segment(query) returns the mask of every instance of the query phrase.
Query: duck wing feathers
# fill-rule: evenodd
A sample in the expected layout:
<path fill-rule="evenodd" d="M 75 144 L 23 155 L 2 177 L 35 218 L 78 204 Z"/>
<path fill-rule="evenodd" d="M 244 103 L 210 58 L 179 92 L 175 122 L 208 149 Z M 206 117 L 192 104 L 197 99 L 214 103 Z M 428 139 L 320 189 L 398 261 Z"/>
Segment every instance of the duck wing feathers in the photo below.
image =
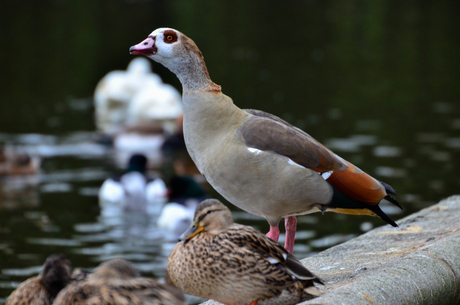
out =
<path fill-rule="evenodd" d="M 347 165 L 343 160 L 328 149 L 305 132 L 274 115 L 259 110 L 245 109 L 244 111 L 253 115 L 239 128 L 247 146 L 264 151 L 271 151 L 280 155 L 286 156 L 294 162 L 302 166 L 321 173 L 331 171 L 341 171 L 346 169 Z"/>
<path fill-rule="evenodd" d="M 41 280 L 37 277 L 29 279 L 21 284 L 15 291 L 13 291 L 6 301 L 6 304 L 10 305 L 29 304 L 35 304 L 50 305 L 55 297 L 51 297 L 44 287 Z"/>
<path fill-rule="evenodd" d="M 244 225 L 234 224 L 229 228 L 225 234 L 227 240 L 229 240 L 239 247 L 249 249 L 251 252 L 258 253 L 265 258 L 271 263 L 281 269 L 283 269 L 296 278 L 300 280 L 311 280 L 318 283 L 323 284 L 322 280 L 312 273 L 298 261 L 298 259 L 276 242 L 252 228 Z"/>
<path fill-rule="evenodd" d="M 184 303 L 175 298 L 169 291 L 165 290 L 163 286 L 152 279 L 142 278 L 135 278 L 131 279 L 92 279 L 69 285 L 63 290 L 59 294 L 53 304 L 62 305 L 99 305 L 103 304 L 112 305 L 126 304 L 137 305 L 184 305 Z"/>

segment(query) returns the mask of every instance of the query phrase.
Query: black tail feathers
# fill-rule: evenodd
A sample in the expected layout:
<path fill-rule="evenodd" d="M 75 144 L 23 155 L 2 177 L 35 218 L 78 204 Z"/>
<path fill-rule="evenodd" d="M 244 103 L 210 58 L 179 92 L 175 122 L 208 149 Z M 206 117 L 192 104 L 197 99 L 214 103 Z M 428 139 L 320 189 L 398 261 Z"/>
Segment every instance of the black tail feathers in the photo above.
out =
<path fill-rule="evenodd" d="M 392 197 L 388 195 L 383 198 L 385 199 L 398 207 L 402 210 L 403 210 L 403 207 L 401 206 L 397 200 Z"/>
<path fill-rule="evenodd" d="M 382 219 L 392 226 L 395 227 L 399 227 L 389 216 L 382 211 L 378 205 L 374 205 L 372 206 L 368 206 L 368 209 L 375 213 L 377 215 Z"/>
<path fill-rule="evenodd" d="M 384 187 L 387 193 L 392 195 L 396 195 L 396 193 L 394 189 L 388 184 L 382 181 L 379 181 Z"/>
<path fill-rule="evenodd" d="M 394 189 L 388 184 L 384 182 L 380 181 L 379 181 L 384 187 L 387 193 L 387 194 L 396 195 L 396 193 Z M 389 195 L 388 195 L 383 198 L 385 199 L 398 207 L 402 210 L 403 210 L 403 207 L 398 203 L 396 199 L 395 199 Z"/>

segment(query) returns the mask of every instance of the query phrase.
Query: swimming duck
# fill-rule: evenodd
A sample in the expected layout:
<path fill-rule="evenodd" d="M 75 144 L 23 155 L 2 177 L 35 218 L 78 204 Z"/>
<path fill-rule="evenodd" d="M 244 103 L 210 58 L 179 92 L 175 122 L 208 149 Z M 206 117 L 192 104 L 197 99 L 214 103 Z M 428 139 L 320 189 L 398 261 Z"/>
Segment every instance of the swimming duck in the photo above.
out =
<path fill-rule="evenodd" d="M 118 70 L 110 72 L 101 79 L 97 85 L 94 92 L 95 114 L 95 119 L 98 130 L 105 134 L 113 134 L 119 131 L 126 121 L 126 111 L 130 102 L 134 95 L 144 88 L 152 86 L 155 87 L 162 82 L 158 75 L 152 73 L 148 61 L 137 58 L 129 63 L 126 71 Z"/>
<path fill-rule="evenodd" d="M 209 198 L 203 189 L 192 177 L 186 176 L 174 176 L 169 183 L 169 190 L 168 203 L 164 205 L 158 218 L 157 223 L 158 228 L 171 233 L 173 238 L 177 240 L 177 237 L 185 231 L 191 224 L 196 207 L 202 201 Z"/>
<path fill-rule="evenodd" d="M 147 158 L 141 154 L 133 154 L 130 159 L 125 174 L 119 177 L 106 179 L 99 190 L 99 198 L 101 206 L 109 204 L 116 204 L 121 206 L 126 210 L 142 211 L 147 209 L 147 205 L 161 203 L 166 199 L 167 189 L 165 184 L 162 179 L 158 178 L 152 180 L 146 175 L 147 165 Z"/>
<path fill-rule="evenodd" d="M 38 156 L 33 156 L 26 152 L 14 150 L 16 149 L 6 148 L 2 145 L 0 145 L 0 177 L 5 176 L 30 175 L 38 174 L 40 168 L 41 160 Z"/>
<path fill-rule="evenodd" d="M 321 280 L 307 269 L 291 254 L 276 242 L 251 227 L 233 223 L 230 210 L 218 200 L 209 199 L 200 203 L 195 211 L 194 220 L 189 230 L 182 235 L 182 240 L 173 249 L 168 259 L 168 271 L 174 284 L 186 293 L 204 298 L 210 298 L 225 304 L 255 304 L 264 301 L 274 304 L 294 304 L 322 293 L 313 283 L 324 284 Z"/>
<path fill-rule="evenodd" d="M 149 123 L 161 127 L 169 132 L 175 131 L 175 126 L 174 121 L 182 112 L 181 99 L 180 95 L 176 89 L 170 85 L 163 83 L 160 77 L 151 71 L 149 62 L 143 58 L 136 58 L 129 63 L 126 71 L 119 70 L 110 72 L 100 80 L 96 87 L 94 95 L 96 127 L 104 134 L 114 135 L 123 132 L 126 126 L 131 127 Z"/>
<path fill-rule="evenodd" d="M 398 226 L 379 207 L 380 200 L 385 199 L 400 207 L 399 203 L 389 195 L 396 193 L 388 184 L 381 182 L 367 174 L 351 163 L 338 156 L 305 132 L 274 115 L 258 110 L 242 110 L 235 105 L 230 97 L 223 94 L 220 86 L 212 82 L 201 52 L 194 42 L 181 32 L 170 28 L 159 28 L 154 31 L 142 42 L 130 48 L 130 53 L 144 55 L 170 69 L 180 80 L 183 88 L 184 136 L 188 152 L 200 171 L 211 185 L 229 202 L 250 213 L 265 218 L 270 225 L 269 237 L 276 241 L 279 237 L 279 221 L 285 217 L 286 238 L 285 246 L 292 254 L 296 227 L 296 216 L 321 211 L 329 211 L 348 214 L 378 216 L 391 225 Z"/>
<path fill-rule="evenodd" d="M 160 81 L 156 86 L 151 86 L 146 88 L 142 88 L 138 93 L 134 95 L 130 102 L 126 111 L 126 126 L 134 126 L 149 123 L 154 123 L 162 128 L 167 134 L 171 134 L 177 132 L 177 123 L 174 121 L 182 115 L 182 110 L 181 95 L 173 86 L 164 83 Z"/>
<path fill-rule="evenodd" d="M 55 254 L 48 257 L 44 263 L 42 268 L 38 276 L 29 279 L 19 285 L 11 294 L 6 301 L 6 305 L 19 305 L 23 304 L 42 305 L 52 304 L 56 296 L 65 286 L 71 282 L 72 267 L 70 261 L 63 255 Z"/>
<path fill-rule="evenodd" d="M 158 305 L 183 305 L 184 303 L 179 300 L 162 285 L 151 279 L 139 277 L 139 273 L 129 261 L 119 258 L 115 258 L 104 262 L 83 280 L 76 282 L 70 284 L 58 294 L 53 304 L 58 305 L 81 305 L 85 304 L 104 305 L 121 305 L 128 304 L 139 305 L 143 304 Z"/>

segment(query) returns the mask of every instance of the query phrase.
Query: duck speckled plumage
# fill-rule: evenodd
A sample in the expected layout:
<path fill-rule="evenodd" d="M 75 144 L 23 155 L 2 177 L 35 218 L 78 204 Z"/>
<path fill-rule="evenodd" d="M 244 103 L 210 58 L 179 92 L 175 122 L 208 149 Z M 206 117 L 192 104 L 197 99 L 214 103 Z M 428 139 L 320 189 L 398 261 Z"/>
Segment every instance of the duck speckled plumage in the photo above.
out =
<path fill-rule="evenodd" d="M 142 42 L 130 48 L 130 53 L 144 55 L 170 69 L 180 80 L 183 88 L 184 136 L 187 149 L 197 167 L 211 185 L 229 202 L 250 213 L 265 218 L 270 225 L 269 237 L 278 242 L 280 220 L 285 217 L 286 237 L 285 247 L 292 253 L 296 228 L 296 216 L 321 211 L 329 211 L 347 214 L 378 216 L 393 226 L 398 226 L 378 207 L 381 200 L 385 199 L 401 207 L 390 195 L 396 193 L 390 186 L 372 177 L 351 163 L 338 156 L 308 134 L 276 116 L 259 110 L 244 110 L 237 107 L 229 97 L 222 93 L 221 88 L 211 80 L 202 53 L 194 42 L 181 32 L 170 28 L 159 28 L 154 31 Z"/>
<path fill-rule="evenodd" d="M 164 286 L 151 279 L 139 277 L 138 273 L 131 263 L 123 259 L 117 258 L 103 262 L 93 273 L 88 275 L 84 280 L 70 284 L 57 295 L 54 305 L 153 305 L 184 305 L 184 303 L 171 294 Z"/>
<path fill-rule="evenodd" d="M 259 301 L 259 304 L 294 304 L 320 294 L 314 283 L 323 283 L 320 279 L 305 268 L 296 258 L 277 243 L 251 227 L 233 223 L 232 217 L 229 209 L 219 201 L 214 199 L 209 199 L 204 201 L 197 207 L 192 225 L 182 236 L 183 240 L 176 245 L 168 259 L 168 271 L 174 284 L 185 292 L 199 297 L 208 298 L 227 304 L 248 304 Z"/>
<path fill-rule="evenodd" d="M 45 305 L 52 304 L 56 296 L 71 280 L 72 267 L 70 261 L 63 255 L 55 254 L 48 257 L 43 265 L 42 269 L 37 277 L 31 278 L 20 284 L 10 295 L 5 304 L 8 305 Z"/>

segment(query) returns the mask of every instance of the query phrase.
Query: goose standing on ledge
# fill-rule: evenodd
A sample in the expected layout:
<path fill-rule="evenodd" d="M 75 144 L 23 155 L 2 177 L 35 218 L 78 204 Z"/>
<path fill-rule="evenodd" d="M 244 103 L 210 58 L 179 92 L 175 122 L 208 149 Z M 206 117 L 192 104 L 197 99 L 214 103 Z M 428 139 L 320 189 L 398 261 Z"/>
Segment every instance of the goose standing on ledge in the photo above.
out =
<path fill-rule="evenodd" d="M 379 216 L 394 227 L 398 226 L 379 207 L 380 200 L 386 199 L 399 207 L 401 206 L 388 194 L 395 194 L 394 190 L 388 185 L 375 179 L 358 168 L 335 154 L 302 130 L 269 113 L 257 110 L 243 110 L 234 105 L 232 99 L 221 92 L 221 87 L 211 80 L 201 52 L 192 40 L 179 31 L 169 28 L 159 28 L 151 33 L 144 41 L 130 48 L 130 54 L 142 54 L 170 69 L 179 79 L 183 85 L 184 134 L 186 146 L 191 157 L 207 180 L 223 197 L 236 206 L 252 214 L 266 218 L 271 227 L 267 235 L 277 242 L 279 235 L 278 225 L 281 218 L 285 217 L 286 238 L 285 247 L 292 254 L 296 227 L 296 220 L 295 216 L 320 211 L 330 211 L 347 214 Z"/>

